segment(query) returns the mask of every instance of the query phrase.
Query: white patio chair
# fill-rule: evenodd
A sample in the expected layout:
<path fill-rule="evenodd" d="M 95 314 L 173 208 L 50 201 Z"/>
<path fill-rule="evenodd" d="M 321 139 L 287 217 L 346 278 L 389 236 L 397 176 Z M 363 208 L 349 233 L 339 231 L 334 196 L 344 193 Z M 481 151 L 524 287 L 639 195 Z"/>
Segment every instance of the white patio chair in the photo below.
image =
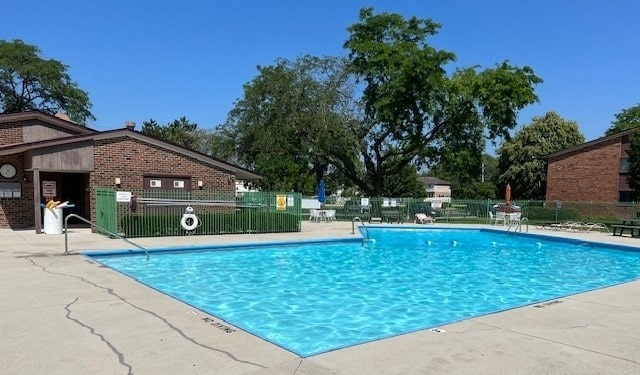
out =
<path fill-rule="evenodd" d="M 322 218 L 319 210 L 315 209 L 310 209 L 309 211 L 310 215 L 309 220 L 315 222 L 320 222 Z"/>
<path fill-rule="evenodd" d="M 336 210 L 332 210 L 334 209 L 330 210 L 326 210 L 325 213 L 325 219 L 328 221 L 335 221 L 336 219 Z"/>
<path fill-rule="evenodd" d="M 521 212 L 518 212 L 514 213 L 508 214 L 506 215 L 508 223 L 519 223 L 521 220 Z"/>

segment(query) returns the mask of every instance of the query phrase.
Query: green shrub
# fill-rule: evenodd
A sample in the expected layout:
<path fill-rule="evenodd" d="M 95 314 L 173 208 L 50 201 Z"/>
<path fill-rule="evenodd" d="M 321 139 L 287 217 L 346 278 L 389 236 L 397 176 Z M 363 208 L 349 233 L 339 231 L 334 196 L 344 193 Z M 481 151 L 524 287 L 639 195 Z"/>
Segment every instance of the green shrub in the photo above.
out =
<path fill-rule="evenodd" d="M 529 220 L 546 221 L 557 221 L 561 222 L 568 221 L 575 221 L 579 218 L 578 210 L 574 209 L 565 209 L 557 210 L 554 208 L 550 208 L 530 206 L 527 210 L 527 217 Z"/>

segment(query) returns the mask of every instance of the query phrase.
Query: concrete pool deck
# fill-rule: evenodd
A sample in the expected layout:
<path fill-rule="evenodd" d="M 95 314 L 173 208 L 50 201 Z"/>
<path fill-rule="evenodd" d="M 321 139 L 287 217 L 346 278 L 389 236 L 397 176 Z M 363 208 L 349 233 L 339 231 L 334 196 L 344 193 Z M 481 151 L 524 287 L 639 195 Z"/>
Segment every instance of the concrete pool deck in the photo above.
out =
<path fill-rule="evenodd" d="M 0 230 L 0 372 L 10 374 L 414 374 L 640 374 L 640 280 L 560 299 L 552 302 L 505 311 L 439 327 L 443 332 L 422 331 L 368 343 L 307 358 L 303 358 L 236 328 L 210 315 L 138 283 L 131 279 L 78 255 L 76 251 L 132 248 L 126 242 L 91 233 L 88 229 L 69 229 L 69 248 L 75 255 L 64 255 L 64 235 L 36 235 L 33 230 L 23 231 Z M 148 238 L 134 239 L 135 243 L 152 248 L 174 246 L 351 237 L 351 222 L 320 223 L 304 222 L 301 233 Z M 640 239 L 596 233 L 572 233 L 540 230 L 530 227 L 530 232 L 640 247 Z"/>

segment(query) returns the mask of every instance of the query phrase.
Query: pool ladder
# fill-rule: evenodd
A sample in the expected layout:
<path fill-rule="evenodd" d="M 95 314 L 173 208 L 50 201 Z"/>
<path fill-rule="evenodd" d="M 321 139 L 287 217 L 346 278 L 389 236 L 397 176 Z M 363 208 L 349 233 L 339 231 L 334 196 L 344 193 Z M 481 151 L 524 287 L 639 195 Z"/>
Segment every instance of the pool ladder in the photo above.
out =
<path fill-rule="evenodd" d="M 522 232 L 522 223 L 526 224 L 526 231 L 528 234 L 528 218 L 524 217 L 521 218 L 521 219 L 516 222 L 512 222 L 510 223 L 508 229 L 507 227 L 507 232 L 511 232 L 512 226 L 514 229 L 513 233 L 515 234 L 517 232 Z"/>
<path fill-rule="evenodd" d="M 352 234 L 355 234 L 355 222 L 358 221 L 364 229 L 365 237 L 363 238 L 363 242 L 367 242 L 369 239 L 369 235 L 368 230 L 366 226 L 362 221 L 361 218 L 356 216 L 352 220 Z"/>

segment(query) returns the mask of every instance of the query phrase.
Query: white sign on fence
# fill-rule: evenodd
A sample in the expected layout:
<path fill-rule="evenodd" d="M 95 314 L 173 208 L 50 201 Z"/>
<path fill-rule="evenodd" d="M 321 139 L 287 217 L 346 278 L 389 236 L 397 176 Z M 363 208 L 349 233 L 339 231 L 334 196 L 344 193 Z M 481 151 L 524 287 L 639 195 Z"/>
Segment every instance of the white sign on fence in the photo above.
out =
<path fill-rule="evenodd" d="M 131 200 L 132 193 L 131 192 L 123 191 L 117 191 L 116 194 L 116 202 L 124 202 L 129 203 Z"/>

